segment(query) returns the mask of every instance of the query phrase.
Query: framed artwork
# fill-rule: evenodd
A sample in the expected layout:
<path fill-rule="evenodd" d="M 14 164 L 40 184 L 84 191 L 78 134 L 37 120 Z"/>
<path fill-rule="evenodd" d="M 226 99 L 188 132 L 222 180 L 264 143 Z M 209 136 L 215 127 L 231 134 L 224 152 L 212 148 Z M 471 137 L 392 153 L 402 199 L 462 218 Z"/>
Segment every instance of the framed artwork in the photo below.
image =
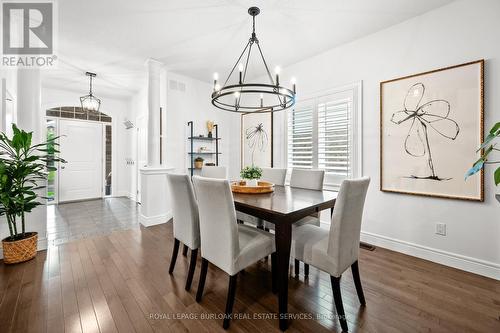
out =
<path fill-rule="evenodd" d="M 380 106 L 381 110 L 380 121 L 380 187 L 381 191 L 438 197 L 480 201 L 484 201 L 484 172 L 464 180 L 465 173 L 480 156 L 477 149 L 483 141 L 484 123 L 484 60 L 472 62 L 381 82 L 380 87 Z"/>
<path fill-rule="evenodd" d="M 252 113 L 246 113 L 241 115 L 241 168 L 252 165 L 260 167 L 273 167 L 273 112 L 254 112 Z"/>

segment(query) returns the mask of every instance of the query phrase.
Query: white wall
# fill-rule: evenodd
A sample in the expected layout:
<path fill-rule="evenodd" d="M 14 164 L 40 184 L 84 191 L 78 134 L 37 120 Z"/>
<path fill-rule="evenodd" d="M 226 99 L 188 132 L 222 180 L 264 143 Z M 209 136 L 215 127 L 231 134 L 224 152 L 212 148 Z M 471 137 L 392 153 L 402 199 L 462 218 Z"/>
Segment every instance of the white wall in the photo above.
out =
<path fill-rule="evenodd" d="M 126 98 L 122 99 L 100 96 L 102 102 L 100 111 L 112 117 L 112 151 L 113 155 L 112 174 L 112 196 L 128 196 L 130 192 L 130 180 L 126 163 L 126 159 L 130 155 L 128 142 L 132 132 L 126 130 L 123 121 L 129 117 L 130 109 L 130 100 Z M 79 106 L 79 98 L 82 94 L 82 92 L 42 87 L 42 111 L 52 107 L 67 106 Z"/>
<path fill-rule="evenodd" d="M 385 80 L 484 58 L 486 62 L 485 67 L 485 127 L 487 131 L 500 117 L 500 45 L 498 37 L 500 30 L 500 0 L 466 0 L 456 2 L 382 31 L 326 52 L 283 69 L 282 74 L 297 76 L 298 97 L 314 92 L 363 80 L 363 173 L 372 178 L 365 210 L 365 216 L 362 228 L 364 239 L 372 243 L 459 268 L 472 271 L 500 279 L 500 205 L 494 198 L 495 191 L 500 191 L 493 186 L 492 168 L 487 168 L 485 176 L 485 203 L 480 203 L 383 193 L 379 189 L 379 83 Z M 284 137 L 282 133 L 283 121 L 277 120 L 275 131 L 275 151 L 283 151 Z M 447 223 L 447 237 L 434 235 L 436 222 Z M 278 166 L 284 164 L 283 156 L 274 156 Z M 287 82 L 290 77 L 283 77 L 282 82 Z"/>

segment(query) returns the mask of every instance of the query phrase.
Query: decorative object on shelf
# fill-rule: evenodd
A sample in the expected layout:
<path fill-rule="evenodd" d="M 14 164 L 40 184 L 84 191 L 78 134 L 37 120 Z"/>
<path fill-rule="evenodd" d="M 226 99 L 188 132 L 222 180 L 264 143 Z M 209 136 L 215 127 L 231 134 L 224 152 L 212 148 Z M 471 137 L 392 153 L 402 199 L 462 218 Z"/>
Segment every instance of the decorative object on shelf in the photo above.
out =
<path fill-rule="evenodd" d="M 82 109 L 96 112 L 100 110 L 101 100 L 93 95 L 92 86 L 92 79 L 97 76 L 96 75 L 95 73 L 88 72 L 84 73 L 89 77 L 89 94 L 81 97 L 80 98 Z"/>
<path fill-rule="evenodd" d="M 198 168 L 195 168 L 195 156 L 198 154 L 203 154 L 209 160 L 204 165 L 210 165 L 210 158 L 215 159 L 215 166 L 219 166 L 219 143 L 220 139 L 218 136 L 218 124 L 213 124 L 213 129 L 215 133 L 215 137 L 210 138 L 202 135 L 194 136 L 194 125 L 193 121 L 189 121 L 187 124 L 189 127 L 189 134 L 188 138 L 189 142 L 189 150 L 187 154 L 189 158 L 189 167 L 188 169 L 192 177 L 194 175 L 194 171 Z M 211 148 L 209 149 L 206 147 L 200 147 L 195 149 L 195 142 L 206 144 L 207 142 L 211 143 Z M 206 151 L 200 151 L 201 148 L 206 148 Z"/>
<path fill-rule="evenodd" d="M 202 146 L 203 147 L 199 147 L 198 150 L 199 153 L 204 153 L 209 152 L 208 149 L 208 147 Z"/>
<path fill-rule="evenodd" d="M 482 170 L 481 176 L 472 178 L 464 185 L 462 172 L 468 168 L 471 159 L 479 154 L 474 151 L 481 143 L 483 138 L 484 90 L 484 60 L 472 62 L 386 81 L 380 83 L 381 123 L 381 180 L 380 187 L 382 191 L 438 197 L 483 201 L 484 188 Z"/>
<path fill-rule="evenodd" d="M 204 159 L 203 158 L 198 156 L 194 160 L 194 167 L 197 169 L 201 169 L 203 166 Z"/>
<path fill-rule="evenodd" d="M 241 167 L 248 165 L 257 165 L 263 167 L 273 167 L 273 113 L 260 113 L 249 113 L 241 115 Z"/>
<path fill-rule="evenodd" d="M 216 166 L 216 164 L 212 162 L 208 162 L 210 163 L 205 163 L 205 166 Z"/>
<path fill-rule="evenodd" d="M 8 138 L 5 133 L 0 133 L 0 149 L 2 157 L 0 161 L 0 216 L 5 215 L 10 235 L 2 240 L 4 264 L 20 263 L 31 259 L 36 256 L 37 248 L 37 233 L 25 231 L 25 214 L 31 212 L 34 208 L 44 204 L 38 201 L 40 195 L 36 192 L 44 188 L 48 172 L 57 170 L 52 165 L 57 162 L 65 163 L 64 159 L 58 158 L 57 141 L 58 137 L 52 137 L 39 144 L 32 144 L 32 133 L 18 129 L 14 123 L 12 126 L 13 134 L 12 138 Z M 21 231 L 18 231 L 19 218 L 21 223 Z M 45 224 L 45 221 L 38 221 Z"/>
<path fill-rule="evenodd" d="M 210 138 L 212 138 L 212 133 L 214 126 L 215 125 L 213 121 L 207 121 L 206 126 L 207 124 L 208 135 L 206 135 Z"/>
<path fill-rule="evenodd" d="M 271 112 L 284 110 L 290 108 L 295 104 L 296 92 L 296 86 L 295 79 L 292 79 L 292 88 L 288 88 L 284 86 L 280 85 L 280 69 L 276 66 L 275 73 L 275 77 L 272 76 L 265 58 L 255 31 L 255 17 L 260 13 L 260 9 L 256 7 L 250 7 L 247 12 L 252 16 L 253 27 L 251 37 L 231 70 L 226 80 L 221 86 L 218 81 L 219 78 L 217 73 L 214 74 L 214 85 L 211 97 L 213 105 L 220 109 L 228 111 L 245 113 L 252 112 Z M 269 83 L 246 83 L 248 66 L 250 61 L 251 52 L 253 46 L 256 46 L 269 80 Z M 238 68 L 238 74 L 234 82 L 229 82 L 236 68 Z M 244 65 L 240 62 L 244 59 Z"/>
<path fill-rule="evenodd" d="M 256 166 L 252 165 L 253 166 L 248 166 L 244 168 L 240 171 L 240 176 L 241 178 L 246 180 L 247 187 L 248 186 L 257 186 L 258 182 L 262 175 L 262 169 Z"/>
<path fill-rule="evenodd" d="M 467 172 L 465 177 L 466 179 L 482 170 L 486 164 L 500 164 L 500 159 L 496 159 L 492 161 L 489 160 L 489 154 L 495 151 L 500 151 L 500 149 L 494 147 L 497 145 L 492 143 L 496 138 L 500 137 L 500 122 L 497 122 L 491 129 L 488 134 L 488 135 L 477 151 L 477 152 L 481 151 L 482 152 L 481 156 L 473 165 Z M 494 182 L 497 187 L 500 183 L 500 166 L 494 171 Z"/>
<path fill-rule="evenodd" d="M 269 182 L 263 181 L 258 181 L 256 185 L 254 186 L 249 185 L 246 181 L 238 181 L 240 182 L 235 182 L 231 183 L 231 187 L 233 192 L 235 193 L 254 194 L 259 194 L 270 193 L 274 191 L 274 184 Z"/>

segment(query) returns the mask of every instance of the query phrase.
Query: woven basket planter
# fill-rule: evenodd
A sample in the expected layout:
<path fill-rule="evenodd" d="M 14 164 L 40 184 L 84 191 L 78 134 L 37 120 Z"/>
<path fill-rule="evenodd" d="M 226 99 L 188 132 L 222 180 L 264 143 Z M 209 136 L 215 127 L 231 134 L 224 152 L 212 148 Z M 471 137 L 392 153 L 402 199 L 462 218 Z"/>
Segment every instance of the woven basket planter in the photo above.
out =
<path fill-rule="evenodd" d="M 14 240 L 10 240 L 10 236 L 2 240 L 3 254 L 3 260 L 5 264 L 12 264 L 24 262 L 29 260 L 35 257 L 37 252 L 37 246 L 38 234 L 35 232 L 29 232 L 24 239 Z"/>

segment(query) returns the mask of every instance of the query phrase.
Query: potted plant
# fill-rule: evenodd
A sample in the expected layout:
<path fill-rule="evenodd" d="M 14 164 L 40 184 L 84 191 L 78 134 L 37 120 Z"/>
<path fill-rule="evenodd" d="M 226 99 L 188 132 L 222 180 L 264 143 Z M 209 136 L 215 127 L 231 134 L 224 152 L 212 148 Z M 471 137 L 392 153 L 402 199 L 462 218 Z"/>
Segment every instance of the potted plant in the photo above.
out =
<path fill-rule="evenodd" d="M 486 164 L 500 164 L 500 160 L 490 161 L 488 160 L 489 154 L 495 151 L 500 151 L 500 149 L 496 147 L 496 143 L 492 143 L 496 138 L 500 136 L 500 122 L 497 122 L 491 129 L 485 140 L 478 149 L 478 151 L 483 150 L 481 157 L 473 164 L 472 168 L 468 170 L 465 177 L 466 179 L 470 176 L 475 174 L 483 169 Z M 494 182 L 497 187 L 500 183 L 500 166 L 494 171 Z"/>
<path fill-rule="evenodd" d="M 253 166 L 248 166 L 241 170 L 240 174 L 241 178 L 246 180 L 246 185 L 254 187 L 258 186 L 258 181 L 261 177 L 262 175 L 262 169 L 256 166 L 251 165 Z"/>
<path fill-rule="evenodd" d="M 36 192 L 45 187 L 48 171 L 55 170 L 54 162 L 66 162 L 55 155 L 60 152 L 57 149 L 56 137 L 50 138 L 45 142 L 38 144 L 32 144 L 32 134 L 19 129 L 13 124 L 13 137 L 9 139 L 5 133 L 0 133 L 0 216 L 6 217 L 10 235 L 2 240 L 4 263 L 9 264 L 23 262 L 35 257 L 37 249 L 37 232 L 25 232 L 25 215 L 30 212 L 36 207 L 43 204 L 38 201 L 39 196 Z M 21 231 L 17 228 L 20 219 Z"/>
<path fill-rule="evenodd" d="M 196 169 L 201 169 L 203 165 L 204 159 L 201 157 L 199 156 L 194 159 L 194 165 Z"/>

